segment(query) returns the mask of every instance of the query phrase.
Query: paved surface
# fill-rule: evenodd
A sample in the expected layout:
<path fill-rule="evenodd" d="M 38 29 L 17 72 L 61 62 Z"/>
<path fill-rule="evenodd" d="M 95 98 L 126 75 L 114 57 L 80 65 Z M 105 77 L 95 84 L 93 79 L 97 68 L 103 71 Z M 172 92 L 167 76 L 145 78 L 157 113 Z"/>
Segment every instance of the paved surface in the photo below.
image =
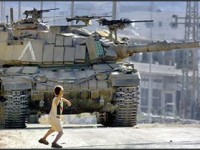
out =
<path fill-rule="evenodd" d="M 83 125 L 72 125 L 64 125 L 64 134 L 61 138 L 59 142 L 64 148 L 69 149 L 99 149 L 103 148 L 110 149 L 108 148 L 117 149 L 125 149 L 129 148 L 133 149 L 138 148 L 148 149 L 161 148 L 165 148 L 169 149 L 174 148 L 193 148 L 200 149 L 200 124 L 190 125 L 181 125 L 173 124 L 169 125 L 157 124 L 139 124 L 135 127 L 119 128 L 110 128 L 95 124 Z M 51 148 L 51 144 L 45 145 L 38 143 L 38 139 L 39 139 L 45 134 L 49 127 L 48 125 L 32 124 L 27 124 L 27 129 L 2 129 L 0 132 L 0 148 L 37 148 L 43 148 L 47 149 Z M 50 143 L 55 139 L 56 133 L 51 134 L 47 139 Z"/>

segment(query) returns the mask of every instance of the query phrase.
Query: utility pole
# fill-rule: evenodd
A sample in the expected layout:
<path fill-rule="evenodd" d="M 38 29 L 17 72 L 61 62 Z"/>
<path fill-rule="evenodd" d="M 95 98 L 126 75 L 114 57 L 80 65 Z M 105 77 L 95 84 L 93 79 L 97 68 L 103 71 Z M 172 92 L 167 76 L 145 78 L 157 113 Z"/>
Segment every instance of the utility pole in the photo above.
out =
<path fill-rule="evenodd" d="M 40 9 L 43 10 L 43 1 L 41 1 L 40 5 Z M 40 19 L 42 20 L 43 19 L 43 15 L 42 14 Z"/>
<path fill-rule="evenodd" d="M 182 91 L 180 109 L 180 113 L 182 118 L 194 118 L 194 107 L 197 103 L 197 84 L 196 84 L 198 80 L 198 60 L 197 62 L 198 56 L 198 51 L 196 50 L 191 50 L 187 51 L 180 51 L 183 55 L 181 69 L 182 67 Z M 186 13 L 185 17 L 179 17 L 176 15 L 171 16 L 176 19 L 175 20 L 175 24 L 173 25 L 184 24 L 185 26 L 185 36 L 184 38 L 186 41 L 191 40 L 198 40 L 199 38 L 199 16 L 198 1 L 187 1 L 186 4 Z M 189 71 L 191 71 L 192 69 L 192 81 L 191 83 L 191 78 L 189 75 Z M 179 22 L 177 21 L 184 18 L 184 22 Z"/>
<path fill-rule="evenodd" d="M 74 0 L 72 0 L 71 3 L 71 17 L 74 17 Z M 72 20 L 71 25 L 73 25 L 73 21 Z"/>
<path fill-rule="evenodd" d="M 18 20 L 22 19 L 21 18 L 21 1 L 19 1 L 18 6 Z"/>
<path fill-rule="evenodd" d="M 41 11 L 43 8 L 43 1 L 41 1 L 41 6 L 40 4 Z"/>
<path fill-rule="evenodd" d="M 151 68 L 152 70 L 151 64 L 152 66 L 152 52 L 151 52 L 148 54 L 149 58 L 149 88 L 148 92 L 149 90 L 148 95 L 148 122 L 151 123 L 152 121 L 151 115 L 152 113 L 152 76 L 151 72 L 152 74 L 151 70 L 152 72 Z M 150 2 L 151 6 L 151 13 L 150 18 L 152 21 L 153 17 L 153 2 L 154 1 Z M 150 37 L 151 41 L 153 39 L 152 32 L 152 27 L 151 25 L 150 32 Z"/>
<path fill-rule="evenodd" d="M 54 21 L 53 21 L 55 26 L 56 23 L 55 17 L 56 15 L 56 11 L 55 9 L 54 11 Z M 56 7 L 56 0 L 54 3 L 54 8 L 56 9 L 57 5 Z"/>
<path fill-rule="evenodd" d="M 2 24 L 5 20 L 5 2 L 3 1 L 1 1 L 1 22 Z"/>
<path fill-rule="evenodd" d="M 117 1 L 113 1 L 112 10 L 112 20 L 116 20 L 117 18 Z"/>

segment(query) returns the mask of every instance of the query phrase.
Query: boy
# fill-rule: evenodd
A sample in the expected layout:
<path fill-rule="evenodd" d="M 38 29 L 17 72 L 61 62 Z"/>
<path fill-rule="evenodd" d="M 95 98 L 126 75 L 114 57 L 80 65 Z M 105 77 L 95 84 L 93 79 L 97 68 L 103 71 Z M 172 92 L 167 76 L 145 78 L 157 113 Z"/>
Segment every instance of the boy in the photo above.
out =
<path fill-rule="evenodd" d="M 51 125 L 51 127 L 44 136 L 44 137 L 39 140 L 39 144 L 40 143 L 48 145 L 49 144 L 47 140 L 46 139 L 50 134 L 56 131 L 58 132 L 58 133 L 55 139 L 52 143 L 52 146 L 50 147 L 57 148 L 62 148 L 62 146 L 58 145 L 57 142 L 63 134 L 63 129 L 61 125 L 61 121 L 60 119 L 63 109 L 63 101 L 66 102 L 69 107 L 71 106 L 71 102 L 63 97 L 64 90 L 62 86 L 58 85 L 54 87 L 54 93 L 55 97 L 53 99 L 51 109 L 48 118 L 49 122 Z"/>

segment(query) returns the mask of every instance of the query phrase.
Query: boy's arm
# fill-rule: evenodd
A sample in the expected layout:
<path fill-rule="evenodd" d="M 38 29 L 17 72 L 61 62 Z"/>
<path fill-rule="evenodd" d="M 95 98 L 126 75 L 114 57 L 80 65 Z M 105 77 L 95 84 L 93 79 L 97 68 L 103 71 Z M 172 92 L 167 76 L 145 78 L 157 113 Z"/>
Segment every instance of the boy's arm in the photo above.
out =
<path fill-rule="evenodd" d="M 59 98 L 57 96 L 54 102 L 56 105 L 56 107 L 59 103 Z"/>
<path fill-rule="evenodd" d="M 68 103 L 66 104 L 70 107 L 71 106 L 71 102 L 67 99 L 63 98 L 61 99 L 66 103 Z"/>

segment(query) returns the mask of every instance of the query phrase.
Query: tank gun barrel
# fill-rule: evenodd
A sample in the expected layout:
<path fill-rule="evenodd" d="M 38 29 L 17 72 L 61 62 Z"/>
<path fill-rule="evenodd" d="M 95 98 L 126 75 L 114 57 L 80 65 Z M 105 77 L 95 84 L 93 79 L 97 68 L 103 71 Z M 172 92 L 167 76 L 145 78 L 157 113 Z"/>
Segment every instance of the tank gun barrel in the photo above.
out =
<path fill-rule="evenodd" d="M 134 53 L 149 52 L 169 51 L 171 50 L 182 49 L 199 48 L 200 46 L 200 45 L 199 41 L 187 42 L 172 42 L 170 43 L 166 41 L 162 41 L 164 42 L 153 42 L 146 45 L 129 46 L 121 45 L 116 46 L 116 48 L 115 49 L 118 55 L 119 56 L 123 58 L 127 57 L 134 54 Z"/>

